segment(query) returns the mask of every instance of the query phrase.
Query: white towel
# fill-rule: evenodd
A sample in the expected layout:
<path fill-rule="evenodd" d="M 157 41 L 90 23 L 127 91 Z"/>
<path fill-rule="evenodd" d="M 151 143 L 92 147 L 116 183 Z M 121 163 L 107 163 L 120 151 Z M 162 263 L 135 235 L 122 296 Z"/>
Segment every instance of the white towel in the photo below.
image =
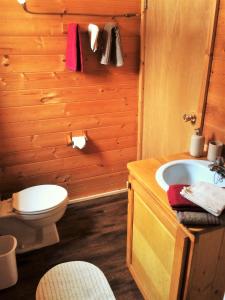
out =
<path fill-rule="evenodd" d="M 99 27 L 97 25 L 93 24 L 89 24 L 88 29 L 89 36 L 90 40 L 90 45 L 93 52 L 96 52 L 98 49 L 98 41 L 99 31 Z"/>
<path fill-rule="evenodd" d="M 204 182 L 198 182 L 188 187 L 184 187 L 180 193 L 183 196 L 187 199 L 198 205 L 207 211 L 216 216 L 219 216 L 225 208 L 225 189 L 222 188 L 210 183 Z"/>

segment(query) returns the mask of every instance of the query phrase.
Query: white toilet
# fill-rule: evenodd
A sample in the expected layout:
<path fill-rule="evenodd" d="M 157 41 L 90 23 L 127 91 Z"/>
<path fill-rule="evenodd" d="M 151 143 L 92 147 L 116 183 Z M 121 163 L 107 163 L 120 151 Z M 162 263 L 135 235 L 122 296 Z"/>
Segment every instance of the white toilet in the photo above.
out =
<path fill-rule="evenodd" d="M 9 234 L 15 236 L 18 244 L 17 249 L 17 253 L 21 253 L 51 245 L 59 242 L 59 235 L 55 224 L 63 215 L 66 209 L 68 201 L 68 194 L 65 188 L 55 185 L 40 185 L 25 189 L 17 193 L 13 194 L 12 198 L 0 202 L 0 235 L 5 235 Z"/>

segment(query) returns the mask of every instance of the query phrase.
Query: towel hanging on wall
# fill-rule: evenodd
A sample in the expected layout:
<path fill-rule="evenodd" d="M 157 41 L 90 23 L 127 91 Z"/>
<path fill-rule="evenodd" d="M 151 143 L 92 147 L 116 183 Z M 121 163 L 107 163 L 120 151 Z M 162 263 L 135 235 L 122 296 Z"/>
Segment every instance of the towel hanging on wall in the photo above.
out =
<path fill-rule="evenodd" d="M 99 31 L 99 27 L 97 25 L 93 24 L 89 24 L 88 29 L 89 36 L 90 40 L 90 45 L 93 52 L 96 52 L 98 49 L 98 41 Z"/>
<path fill-rule="evenodd" d="M 120 37 L 119 30 L 118 26 L 117 26 L 113 23 L 107 23 L 104 28 L 103 35 L 103 51 L 101 59 L 101 64 L 107 65 L 111 63 L 118 67 L 123 66 L 124 63 L 122 54 Z"/>
<path fill-rule="evenodd" d="M 69 24 L 68 27 L 67 45 L 66 58 L 66 64 L 67 68 L 73 71 L 78 71 L 83 72 L 83 66 L 82 47 L 81 38 L 78 24 Z"/>
<path fill-rule="evenodd" d="M 112 29 L 112 37 L 111 54 L 111 61 L 114 65 L 118 67 L 123 66 L 124 63 L 123 60 L 121 45 L 119 30 L 120 29 L 116 26 L 115 25 Z"/>

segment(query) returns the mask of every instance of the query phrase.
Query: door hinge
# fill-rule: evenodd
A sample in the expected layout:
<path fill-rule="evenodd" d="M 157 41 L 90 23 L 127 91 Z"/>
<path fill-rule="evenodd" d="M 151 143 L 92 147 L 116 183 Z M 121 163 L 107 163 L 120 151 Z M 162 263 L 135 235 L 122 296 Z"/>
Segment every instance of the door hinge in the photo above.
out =
<path fill-rule="evenodd" d="M 126 183 L 127 189 L 131 190 L 132 187 L 130 182 L 128 180 Z"/>
<path fill-rule="evenodd" d="M 144 0 L 144 10 L 147 10 L 148 8 L 148 0 Z"/>

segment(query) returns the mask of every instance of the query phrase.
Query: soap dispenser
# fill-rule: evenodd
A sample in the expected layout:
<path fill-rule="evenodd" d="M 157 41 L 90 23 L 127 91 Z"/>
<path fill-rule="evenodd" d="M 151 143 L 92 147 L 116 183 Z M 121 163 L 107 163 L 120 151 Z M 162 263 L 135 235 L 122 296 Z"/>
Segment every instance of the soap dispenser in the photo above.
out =
<path fill-rule="evenodd" d="M 199 157 L 203 156 L 204 148 L 204 144 L 205 140 L 204 136 L 201 135 L 200 128 L 196 128 L 198 129 L 195 129 L 195 133 L 191 136 L 190 151 L 190 155 L 194 157 Z"/>

